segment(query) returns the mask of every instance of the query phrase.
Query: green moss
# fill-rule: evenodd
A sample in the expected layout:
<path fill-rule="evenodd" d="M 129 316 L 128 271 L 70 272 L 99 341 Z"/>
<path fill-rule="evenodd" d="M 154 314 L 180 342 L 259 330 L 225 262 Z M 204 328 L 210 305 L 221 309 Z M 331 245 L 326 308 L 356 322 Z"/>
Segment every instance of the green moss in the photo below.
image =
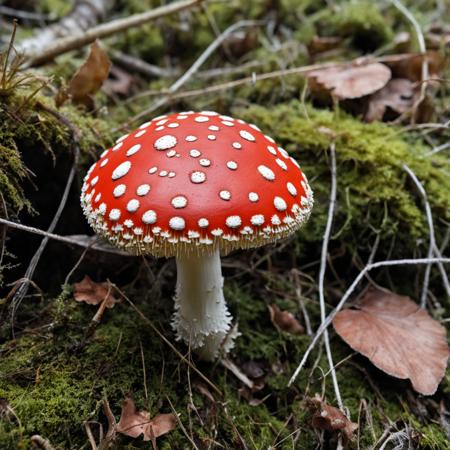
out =
<path fill-rule="evenodd" d="M 0 188 L 1 196 L 6 205 L 7 209 L 18 212 L 22 210 L 26 205 L 30 210 L 30 203 L 25 199 L 21 181 L 26 177 L 26 170 L 18 150 L 15 146 L 13 139 L 9 139 L 5 139 L 4 144 L 0 144 Z"/>
<path fill-rule="evenodd" d="M 421 238 L 425 240 L 428 233 L 423 204 L 414 187 L 409 181 L 402 165 L 407 164 L 424 184 L 435 217 L 439 217 L 444 221 L 450 221 L 450 184 L 448 160 L 441 157 L 431 158 L 424 156 L 428 150 L 420 141 L 408 139 L 399 134 L 399 130 L 380 123 L 365 124 L 344 114 L 306 108 L 299 102 L 293 102 L 269 108 L 256 106 L 235 110 L 236 115 L 256 124 L 270 134 L 298 160 L 309 178 L 315 194 L 315 207 L 309 223 L 298 235 L 300 243 L 316 243 L 321 241 L 327 215 L 330 180 L 328 153 L 331 144 L 335 139 L 337 162 L 338 204 L 334 221 L 335 239 L 353 255 L 356 248 L 361 252 L 372 248 L 376 233 L 380 233 L 381 243 L 378 258 L 386 256 L 392 241 L 396 242 L 390 257 L 411 256 L 411 240 L 419 243 Z M 446 231 L 436 224 L 439 236 Z"/>
<path fill-rule="evenodd" d="M 118 47 L 123 51 L 131 55 L 137 56 L 147 61 L 153 62 L 160 58 L 165 53 L 165 44 L 161 29 L 153 24 L 151 24 L 129 30 L 120 39 Z"/>
<path fill-rule="evenodd" d="M 205 444 L 212 438 L 231 449 L 239 446 L 238 433 L 249 448 L 267 447 L 286 438 L 284 448 L 293 448 L 289 434 L 301 426 L 303 430 L 298 449 L 313 449 L 318 441 L 310 425 L 310 417 L 302 400 L 303 396 L 321 392 L 325 382 L 328 401 L 334 404 L 330 376 L 322 377 L 328 370 L 326 356 L 313 352 L 305 370 L 292 388 L 287 388 L 287 383 L 310 338 L 281 333 L 271 324 L 267 305 L 275 302 L 284 308 L 295 311 L 295 300 L 263 296 L 264 287 L 248 290 L 239 288 L 240 282 L 227 281 L 226 293 L 232 311 L 238 319 L 241 333 L 233 358 L 239 366 L 252 360 L 265 371 L 263 390 L 253 392 L 254 398 L 265 400 L 254 407 L 239 395 L 240 384 L 228 371 L 208 364 L 199 364 L 199 369 L 223 392 L 221 397 L 211 388 L 206 387 L 219 402 L 214 404 L 195 387 L 204 383 L 191 369 L 190 376 L 194 404 L 203 421 L 186 405 L 190 402 L 187 368 L 144 323 L 127 304 L 117 304 L 113 310 L 107 310 L 94 334 L 80 347 L 96 308 L 73 301 L 70 288 L 65 288 L 57 299 L 47 301 L 45 323 L 52 323 L 51 327 L 40 327 L 40 333 L 25 330 L 21 338 L 1 345 L 0 397 L 5 398 L 21 421 L 21 429 L 13 418 L 9 421 L 0 421 L 0 443 L 4 449 L 29 448 L 29 437 L 37 432 L 49 439 L 54 446 L 80 448 L 87 442 L 81 424 L 86 420 L 98 421 L 107 426 L 99 405 L 102 398 L 107 397 L 115 416 L 119 418 L 121 401 L 127 393 L 132 393 L 138 408 L 149 410 L 153 416 L 158 412 L 170 412 L 169 397 L 187 430 L 191 422 L 194 437 Z M 419 448 L 434 448 L 445 439 L 444 433 L 432 420 L 420 424 L 398 393 L 408 389 L 408 382 L 396 381 L 365 363 L 363 357 L 354 357 L 340 365 L 337 372 L 342 395 L 354 421 L 357 417 L 361 400 L 365 400 L 372 414 L 372 425 L 362 421 L 360 441 L 364 448 L 374 444 L 372 433 L 379 437 L 386 427 L 387 419 L 407 423 L 422 436 Z M 173 337 L 167 327 L 172 308 L 170 296 L 152 295 L 152 302 L 146 300 L 147 289 L 129 291 L 133 299 L 142 299 L 138 307 L 159 326 L 173 342 Z M 157 441 L 161 449 L 189 448 L 189 441 L 178 428 Z M 142 440 L 119 436 L 115 448 L 147 448 Z M 348 348 L 339 339 L 332 339 L 334 361 L 340 361 L 349 355 Z M 383 396 L 379 397 L 366 377 L 377 384 Z M 270 280 L 271 285 L 286 282 L 278 276 Z M 308 307 L 314 321 L 317 316 L 317 309 Z M 309 374 L 315 360 L 318 368 Z M 146 369 L 144 379 L 143 362 Z"/>
<path fill-rule="evenodd" d="M 71 4 L 64 0 L 42 0 L 37 3 L 38 9 L 41 13 L 55 15 L 59 17 L 63 17 L 69 13 L 71 9 Z"/>
<path fill-rule="evenodd" d="M 73 160 L 73 136 L 70 130 L 63 121 L 58 119 L 57 114 L 61 114 L 79 131 L 80 165 L 90 163 L 99 151 L 112 143 L 110 128 L 116 124 L 83 113 L 72 105 L 65 106 L 58 111 L 54 107 L 52 99 L 40 93 L 34 94 L 37 85 L 33 84 L 31 86 L 19 87 L 5 97 L 0 110 L 0 190 L 10 217 L 15 218 L 25 207 L 29 213 L 33 211 L 33 204 L 27 197 L 27 184 L 24 180 L 29 179 L 25 161 L 32 166 L 50 157 L 55 165 L 61 159 L 68 161 Z M 55 114 L 48 113 L 48 109 L 54 110 Z"/>
<path fill-rule="evenodd" d="M 326 34 L 346 37 L 350 37 L 354 45 L 366 51 L 372 51 L 389 41 L 393 35 L 392 30 L 386 18 L 380 11 L 379 7 L 376 3 L 364 0 L 347 2 L 337 7 L 337 11 L 335 11 L 330 15 L 329 20 L 324 22 L 327 27 Z"/>

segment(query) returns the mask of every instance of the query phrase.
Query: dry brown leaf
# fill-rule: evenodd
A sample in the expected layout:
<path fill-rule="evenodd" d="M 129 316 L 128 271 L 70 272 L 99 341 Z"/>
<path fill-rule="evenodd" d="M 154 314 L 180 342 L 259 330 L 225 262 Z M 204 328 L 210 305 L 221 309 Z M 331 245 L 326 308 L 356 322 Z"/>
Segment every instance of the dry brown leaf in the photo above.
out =
<path fill-rule="evenodd" d="M 74 297 L 77 302 L 85 302 L 92 305 L 97 305 L 101 303 L 106 299 L 106 308 L 113 308 L 118 301 L 111 293 L 111 288 L 108 282 L 97 283 L 88 276 L 86 275 L 81 282 L 74 284 Z"/>
<path fill-rule="evenodd" d="M 341 431 L 345 438 L 349 441 L 352 439 L 354 433 L 358 427 L 358 425 L 350 421 L 341 410 L 328 404 L 320 398 L 317 394 L 314 398 L 309 398 L 307 401 L 307 405 L 311 412 L 313 413 L 312 422 L 313 427 L 323 430 L 330 431 Z"/>
<path fill-rule="evenodd" d="M 104 90 L 109 94 L 126 96 L 130 94 L 132 88 L 135 81 L 134 77 L 128 72 L 116 66 L 111 66 L 110 76 L 104 83 Z"/>
<path fill-rule="evenodd" d="M 159 414 L 150 420 L 150 413 L 144 410 L 138 411 L 135 406 L 133 399 L 128 397 L 123 401 L 121 416 L 116 429 L 120 433 L 135 438 L 143 434 L 144 441 L 148 441 L 153 440 L 175 429 L 177 420 L 175 415 L 171 413 L 167 414 Z"/>
<path fill-rule="evenodd" d="M 304 328 L 295 317 L 293 314 L 287 311 L 283 311 L 276 305 L 274 304 L 269 306 L 271 320 L 274 325 L 281 330 L 287 332 L 291 334 L 296 335 L 304 334 L 305 331 Z"/>
<path fill-rule="evenodd" d="M 316 54 L 326 52 L 338 48 L 342 43 L 342 38 L 338 37 L 328 37 L 314 36 L 310 43 L 308 45 L 308 49 L 311 54 Z"/>
<path fill-rule="evenodd" d="M 322 93 L 327 92 L 339 100 L 359 98 L 373 93 L 384 87 L 391 77 L 391 71 L 386 65 L 379 63 L 371 63 L 363 65 L 345 64 L 337 65 L 332 67 L 310 71 L 307 76 L 310 80 L 310 86 L 313 92 L 317 92 Z"/>
<path fill-rule="evenodd" d="M 415 390 L 423 395 L 430 395 L 434 394 L 445 373 L 447 363 L 450 353 L 446 338 L 446 330 L 424 310 L 408 298 L 391 292 L 378 289 L 370 288 L 362 298 L 358 305 L 358 309 L 349 309 L 339 312 L 333 320 L 334 328 L 344 341 L 353 349 L 363 354 L 377 367 L 392 376 L 402 379 L 410 379 Z"/>
<path fill-rule="evenodd" d="M 414 82 L 418 82 L 422 81 L 422 66 L 424 56 L 428 62 L 428 70 L 429 78 L 437 78 L 446 65 L 446 59 L 442 53 L 435 51 L 430 51 L 425 54 L 426 55 L 406 53 L 407 54 L 390 55 L 383 58 L 383 62 L 391 69 L 393 78 L 406 78 Z"/>
<path fill-rule="evenodd" d="M 392 79 L 380 90 L 371 96 L 368 102 L 368 108 L 364 118 L 368 122 L 377 120 L 380 121 L 384 118 L 388 120 L 392 120 L 396 118 L 400 115 L 412 109 L 416 101 L 419 99 L 420 93 L 414 83 L 407 79 L 403 78 Z M 389 113 L 393 113 L 391 117 L 387 117 Z"/>
<path fill-rule="evenodd" d="M 71 98 L 72 102 L 78 104 L 82 104 L 89 108 L 93 107 L 93 101 L 92 97 L 101 87 L 103 83 L 107 78 L 110 70 L 111 63 L 106 53 L 101 47 L 96 40 L 91 46 L 89 56 L 80 68 L 76 72 L 69 83 L 68 87 L 60 91 L 56 97 L 56 103 L 59 108 L 68 98 Z"/>

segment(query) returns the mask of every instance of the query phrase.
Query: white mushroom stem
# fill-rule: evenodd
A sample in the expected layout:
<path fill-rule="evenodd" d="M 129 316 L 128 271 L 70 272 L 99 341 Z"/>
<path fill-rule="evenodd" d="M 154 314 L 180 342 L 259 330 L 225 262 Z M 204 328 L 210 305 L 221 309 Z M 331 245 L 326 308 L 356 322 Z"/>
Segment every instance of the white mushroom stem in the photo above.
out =
<path fill-rule="evenodd" d="M 182 256 L 176 257 L 177 269 L 177 281 L 175 301 L 175 310 L 172 325 L 177 334 L 177 339 L 185 342 L 198 354 L 205 360 L 214 360 L 221 352 L 226 353 L 233 347 L 233 337 L 228 335 L 230 331 L 232 318 L 226 305 L 223 293 L 223 281 L 219 249 L 210 254 Z"/>

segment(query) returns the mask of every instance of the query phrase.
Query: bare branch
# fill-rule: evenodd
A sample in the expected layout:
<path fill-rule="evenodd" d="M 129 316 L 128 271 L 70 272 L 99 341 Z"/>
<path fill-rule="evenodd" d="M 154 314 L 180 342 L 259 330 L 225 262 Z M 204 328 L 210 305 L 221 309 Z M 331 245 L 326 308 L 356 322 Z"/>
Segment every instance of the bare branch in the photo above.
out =
<path fill-rule="evenodd" d="M 58 40 L 54 41 L 44 48 L 27 54 L 28 59 L 25 65 L 29 67 L 41 64 L 58 56 L 69 51 L 77 49 L 91 43 L 97 39 L 104 38 L 129 29 L 130 28 L 140 26 L 156 19 L 191 7 L 200 4 L 202 0 L 180 0 L 168 4 L 142 13 L 135 14 L 125 18 L 118 19 L 90 28 L 82 34 L 78 33 L 72 36 L 68 36 Z"/>
<path fill-rule="evenodd" d="M 185 73 L 174 82 L 169 88 L 165 96 L 154 102 L 150 107 L 136 115 L 130 120 L 134 121 L 146 116 L 166 104 L 168 100 L 170 100 L 172 94 L 174 93 L 186 83 L 199 69 L 221 44 L 232 34 L 237 30 L 241 28 L 261 25 L 260 21 L 243 20 L 233 24 L 222 33 L 210 44 Z"/>
<path fill-rule="evenodd" d="M 43 236 L 47 238 L 68 244 L 103 252 L 116 254 L 122 256 L 133 256 L 132 254 L 121 250 L 100 241 L 97 236 L 75 235 L 67 236 L 63 236 L 48 232 L 37 228 L 16 223 L 0 217 L 0 224 L 6 225 L 8 227 Z"/>
<path fill-rule="evenodd" d="M 19 53 L 23 53 L 27 56 L 33 57 L 33 56 L 46 51 L 46 49 L 68 36 L 79 35 L 96 25 L 103 19 L 112 7 L 114 2 L 111 0 L 76 0 L 73 7 L 69 13 L 57 22 L 47 27 L 38 29 L 34 36 L 26 39 L 19 43 L 16 48 Z"/>

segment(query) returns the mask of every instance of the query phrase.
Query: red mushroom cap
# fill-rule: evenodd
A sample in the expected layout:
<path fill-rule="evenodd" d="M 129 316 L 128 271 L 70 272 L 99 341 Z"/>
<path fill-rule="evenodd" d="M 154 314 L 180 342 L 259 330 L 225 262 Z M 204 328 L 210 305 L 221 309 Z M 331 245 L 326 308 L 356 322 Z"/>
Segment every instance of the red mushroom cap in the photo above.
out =
<path fill-rule="evenodd" d="M 103 152 L 99 160 L 89 170 L 85 178 L 81 198 L 83 210 L 94 230 L 116 245 L 137 253 L 171 256 L 194 250 L 209 251 L 218 247 L 224 254 L 234 249 L 260 246 L 293 233 L 308 218 L 313 204 L 313 195 L 305 176 L 294 159 L 254 125 L 212 112 L 205 111 L 198 113 L 188 112 L 158 117 L 118 140 L 115 146 Z"/>

